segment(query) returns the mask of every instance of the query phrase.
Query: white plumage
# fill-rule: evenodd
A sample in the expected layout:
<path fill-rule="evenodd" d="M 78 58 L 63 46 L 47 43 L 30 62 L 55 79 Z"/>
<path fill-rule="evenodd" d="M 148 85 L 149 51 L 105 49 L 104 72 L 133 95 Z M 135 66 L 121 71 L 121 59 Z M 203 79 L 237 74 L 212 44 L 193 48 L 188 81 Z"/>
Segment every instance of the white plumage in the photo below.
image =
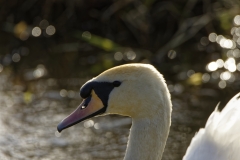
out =
<path fill-rule="evenodd" d="M 98 112 L 106 108 L 104 114 L 118 114 L 131 117 L 132 119 L 132 126 L 130 132 L 129 140 L 124 160 L 160 160 L 162 156 L 168 135 L 171 122 L 171 116 L 172 106 L 168 89 L 165 81 L 162 76 L 152 65 L 142 64 L 127 64 L 109 69 L 86 83 L 82 90 L 83 95 L 88 96 L 76 110 L 59 124 L 58 129 L 60 131 L 90 117 L 96 116 Z M 202 129 L 195 135 L 187 152 L 183 159 L 186 160 L 239 160 L 240 154 L 240 102 L 239 98 L 240 94 L 238 94 L 229 102 L 222 112 L 220 112 L 216 109 L 211 115 L 208 120 L 205 129 Z M 107 85 L 109 93 L 106 94 L 104 87 L 101 89 L 101 84 Z M 114 87 L 112 85 L 114 81 L 121 82 L 120 86 Z M 107 100 L 107 107 L 102 104 L 104 104 L 102 99 Z M 100 92 L 109 97 L 101 98 Z"/>
<path fill-rule="evenodd" d="M 221 112 L 218 111 L 218 107 L 216 107 L 215 111 L 212 113 L 207 122 L 205 128 L 199 130 L 199 131 L 194 137 L 190 145 L 187 150 L 186 154 L 182 160 L 239 160 L 240 158 L 240 101 L 239 96 L 240 98 L 240 93 L 231 99 L 225 107 Z"/>

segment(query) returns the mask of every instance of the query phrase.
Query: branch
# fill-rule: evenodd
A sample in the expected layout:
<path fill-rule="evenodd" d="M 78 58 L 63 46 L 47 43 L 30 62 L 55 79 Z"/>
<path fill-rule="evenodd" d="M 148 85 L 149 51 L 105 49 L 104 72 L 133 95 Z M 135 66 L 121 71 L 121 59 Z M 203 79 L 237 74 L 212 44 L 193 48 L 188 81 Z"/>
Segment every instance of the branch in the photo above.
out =
<path fill-rule="evenodd" d="M 173 37 L 167 44 L 157 51 L 157 58 L 159 62 L 164 56 L 167 52 L 169 50 L 177 47 L 193 37 L 198 31 L 209 23 L 212 19 L 212 17 L 208 14 L 206 14 L 204 15 L 185 20 L 181 25 L 176 33 Z"/>

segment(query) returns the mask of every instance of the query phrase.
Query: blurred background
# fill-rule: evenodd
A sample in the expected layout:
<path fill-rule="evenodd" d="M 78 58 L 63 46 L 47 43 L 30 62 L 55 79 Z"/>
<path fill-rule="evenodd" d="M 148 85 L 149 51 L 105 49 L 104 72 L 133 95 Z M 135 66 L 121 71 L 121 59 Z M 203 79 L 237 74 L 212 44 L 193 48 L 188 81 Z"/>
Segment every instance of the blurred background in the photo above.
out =
<path fill-rule="evenodd" d="M 57 124 L 77 107 L 80 102 L 79 89 L 83 83 L 107 69 L 119 65 L 129 63 L 148 63 L 154 65 L 164 76 L 172 96 L 173 110 L 171 131 L 162 160 L 181 160 L 191 139 L 198 130 L 205 125 L 206 120 L 219 102 L 221 110 L 233 95 L 240 91 L 240 2 L 236 0 L 103 0 L 74 0 L 70 1 L 56 0 L 0 0 L 0 160 L 53 160 L 57 158 L 61 160 L 71 159 L 92 160 L 119 160 L 123 159 L 131 123 L 131 119 L 114 115 L 103 117 L 97 117 L 74 126 L 60 133 L 56 131 Z"/>

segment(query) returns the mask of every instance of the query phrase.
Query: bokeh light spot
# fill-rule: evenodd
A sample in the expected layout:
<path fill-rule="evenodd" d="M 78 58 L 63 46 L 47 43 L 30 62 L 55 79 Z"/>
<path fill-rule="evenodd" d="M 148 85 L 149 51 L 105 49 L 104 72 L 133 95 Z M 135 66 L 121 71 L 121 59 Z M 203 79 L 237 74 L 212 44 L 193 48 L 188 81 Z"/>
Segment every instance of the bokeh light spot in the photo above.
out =
<path fill-rule="evenodd" d="M 23 41 L 27 40 L 29 37 L 29 32 L 28 31 L 24 31 L 20 34 L 19 38 Z"/>
<path fill-rule="evenodd" d="M 234 63 L 236 63 L 234 58 L 230 57 L 232 58 L 229 58 L 225 61 L 224 66 L 224 68 L 228 69 L 230 72 L 235 72 L 236 70 L 236 64 Z"/>
<path fill-rule="evenodd" d="M 209 43 L 209 41 L 207 37 L 203 37 L 200 39 L 200 43 L 204 46 L 207 46 Z"/>
<path fill-rule="evenodd" d="M 224 61 L 222 59 L 218 59 L 216 62 L 218 66 L 218 68 L 222 68 L 224 65 Z"/>
<path fill-rule="evenodd" d="M 37 78 L 41 77 L 45 74 L 44 73 L 43 69 L 39 69 L 41 68 L 38 69 L 33 72 L 34 77 Z"/>
<path fill-rule="evenodd" d="M 237 66 L 237 70 L 240 71 L 240 63 L 238 63 Z"/>
<path fill-rule="evenodd" d="M 184 91 L 184 86 L 180 84 L 176 84 L 175 86 L 174 84 L 174 90 L 175 92 L 180 94 L 181 93 Z"/>
<path fill-rule="evenodd" d="M 227 50 L 227 57 L 233 57 L 233 50 L 229 50 L 228 52 Z"/>
<path fill-rule="evenodd" d="M 19 23 L 15 25 L 13 30 L 14 34 L 22 40 L 25 40 L 29 37 L 25 34 L 28 34 L 27 29 L 28 31 L 28 26 L 26 22 L 22 21 L 19 22 Z"/>
<path fill-rule="evenodd" d="M 60 96 L 62 97 L 66 97 L 68 93 L 67 90 L 63 89 L 61 89 L 60 92 Z"/>
<path fill-rule="evenodd" d="M 236 43 L 239 37 L 235 34 L 234 34 L 232 39 L 233 39 Z"/>
<path fill-rule="evenodd" d="M 238 36 L 236 41 L 239 46 L 240 44 L 240 36 L 239 38 Z"/>
<path fill-rule="evenodd" d="M 118 61 L 121 61 L 123 58 L 123 54 L 120 52 L 116 52 L 114 55 L 114 59 Z"/>
<path fill-rule="evenodd" d="M 211 62 L 207 65 L 206 69 L 209 71 L 216 71 L 218 68 L 218 64 L 215 62 Z"/>
<path fill-rule="evenodd" d="M 12 57 L 13 62 L 19 62 L 21 58 L 19 53 L 14 53 Z"/>
<path fill-rule="evenodd" d="M 208 39 L 210 40 L 208 41 L 215 42 L 216 42 L 217 36 L 217 34 L 215 33 L 210 33 Z"/>
<path fill-rule="evenodd" d="M 236 79 L 234 75 L 235 74 L 231 74 L 231 76 L 229 80 L 228 81 L 230 82 L 234 82 Z"/>
<path fill-rule="evenodd" d="M 234 35 L 235 33 L 236 27 L 233 27 L 231 30 L 231 34 Z"/>
<path fill-rule="evenodd" d="M 222 48 L 231 48 L 235 45 L 232 43 L 236 43 L 234 42 L 233 41 L 229 39 L 221 38 L 220 43 L 219 43 Z"/>
<path fill-rule="evenodd" d="M 208 73 L 204 73 L 202 76 L 202 80 L 205 84 L 206 83 L 210 80 L 210 75 Z"/>
<path fill-rule="evenodd" d="M 89 128 L 94 126 L 94 121 L 93 120 L 89 120 L 84 122 L 84 126 L 85 128 Z"/>
<path fill-rule="evenodd" d="M 169 91 L 172 92 L 174 92 L 174 85 L 171 84 L 167 86 Z"/>
<path fill-rule="evenodd" d="M 220 74 L 221 81 L 222 80 L 229 80 L 231 77 L 231 73 L 227 71 L 226 71 Z"/>
<path fill-rule="evenodd" d="M 98 123 L 95 123 L 94 126 L 95 129 L 100 129 L 100 127 Z"/>
<path fill-rule="evenodd" d="M 132 60 L 134 60 L 136 57 L 136 53 L 134 51 L 130 50 L 131 51 L 128 51 L 125 53 L 127 57 L 127 59 Z"/>
<path fill-rule="evenodd" d="M 211 77 L 214 79 L 218 79 L 220 77 L 220 73 L 217 71 L 213 72 L 212 71 Z"/>
<path fill-rule="evenodd" d="M 67 93 L 67 96 L 70 98 L 74 98 L 75 96 L 75 91 L 71 90 L 70 89 Z"/>
<path fill-rule="evenodd" d="M 228 69 L 230 72 L 235 72 L 236 70 L 237 69 L 235 64 L 229 64 Z"/>
<path fill-rule="evenodd" d="M 222 82 L 221 80 L 218 84 L 219 88 L 224 89 L 226 86 L 226 82 L 222 80 Z"/>
<path fill-rule="evenodd" d="M 38 27 L 34 27 L 32 30 L 32 35 L 35 37 L 39 37 L 40 36 L 42 32 L 40 28 Z"/>
<path fill-rule="evenodd" d="M 52 35 L 54 35 L 56 31 L 55 27 L 51 25 L 46 28 L 46 33 L 51 36 Z"/>
<path fill-rule="evenodd" d="M 43 20 L 39 23 L 39 27 L 42 29 L 46 29 L 49 24 L 49 22 L 48 21 L 44 19 L 45 20 Z"/>
<path fill-rule="evenodd" d="M 40 64 L 40 66 L 39 64 L 35 70 L 34 69 L 33 75 L 35 78 L 39 78 L 45 75 L 46 73 L 46 71 L 44 65 Z"/>
<path fill-rule="evenodd" d="M 236 28 L 235 30 L 235 34 L 238 36 L 240 36 L 240 28 Z"/>
<path fill-rule="evenodd" d="M 236 48 L 236 44 L 235 41 L 231 40 L 232 43 L 232 47 L 229 48 L 234 49 Z"/>
<path fill-rule="evenodd" d="M 236 15 L 234 18 L 234 22 L 236 25 L 240 25 L 240 15 Z"/>
<path fill-rule="evenodd" d="M 233 56 L 236 58 L 239 58 L 240 56 L 240 50 L 239 49 L 235 49 L 233 52 Z"/>
<path fill-rule="evenodd" d="M 222 35 L 218 35 L 216 39 L 216 42 L 220 44 L 220 42 L 223 38 L 224 39 L 226 38 Z"/>

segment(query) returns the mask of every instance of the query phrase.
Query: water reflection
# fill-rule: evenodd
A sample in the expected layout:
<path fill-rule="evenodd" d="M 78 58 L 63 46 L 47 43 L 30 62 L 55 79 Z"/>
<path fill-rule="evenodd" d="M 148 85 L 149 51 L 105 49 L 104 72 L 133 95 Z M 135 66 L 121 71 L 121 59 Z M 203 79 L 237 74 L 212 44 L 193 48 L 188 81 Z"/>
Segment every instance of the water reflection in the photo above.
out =
<path fill-rule="evenodd" d="M 206 67 L 207 71 L 212 72 L 216 71 L 219 67 L 219 69 L 223 67 L 230 72 L 234 73 L 235 72 L 238 70 L 239 62 L 237 65 L 236 61 L 240 61 L 237 59 L 240 57 L 240 53 L 239 46 L 236 45 L 239 45 L 240 28 L 238 27 L 236 27 L 240 25 L 240 15 L 236 15 L 233 20 L 234 23 L 232 24 L 234 25 L 231 29 L 231 35 L 233 36 L 232 39 L 225 38 L 223 35 L 218 35 L 215 33 L 210 33 L 208 37 L 209 41 L 212 42 L 216 42 L 223 48 L 229 49 L 226 53 L 227 58 L 224 63 L 224 60 L 222 59 L 218 59 L 215 63 L 214 61 L 209 63 Z M 227 74 L 224 74 L 229 72 L 223 72 L 220 78 L 226 80 L 225 76 L 222 76 Z M 235 78 L 231 79 L 230 77 L 228 80 L 232 81 L 233 82 Z M 218 85 L 222 87 L 219 88 L 225 88 L 224 85 Z M 219 84 L 225 84 L 225 83 L 220 81 Z"/>
<path fill-rule="evenodd" d="M 0 82 L 0 104 L 1 109 L 0 116 L 0 150 L 1 160 L 7 159 L 16 160 L 22 159 L 27 160 L 34 160 L 45 159 L 52 160 L 56 159 L 63 160 L 69 159 L 108 160 L 122 160 L 125 152 L 129 131 L 131 124 L 131 119 L 126 117 L 116 116 L 112 116 L 96 117 L 74 126 L 63 132 L 61 134 L 56 131 L 56 127 L 59 122 L 76 108 L 80 102 L 78 91 L 67 89 L 58 89 L 55 79 L 43 79 L 30 82 L 33 89 L 23 92 L 22 86 L 15 86 L 9 79 L 9 75 L 2 71 Z M 164 159 L 168 159 L 172 160 L 181 159 L 191 138 L 196 131 L 189 126 L 195 126 L 200 123 L 194 117 L 201 117 L 201 113 L 194 114 L 190 111 L 186 110 L 186 103 L 180 99 L 172 97 L 174 107 L 172 120 L 173 124 L 164 154 Z M 172 95 L 182 96 L 186 97 L 185 88 L 180 84 L 168 85 Z M 191 103 L 198 107 L 198 98 L 191 96 Z M 79 80 L 74 79 L 78 84 L 74 88 L 80 88 Z M 175 154 L 172 153 L 173 150 L 177 150 Z M 188 74 L 192 74 L 191 69 Z M 72 85 L 76 83 L 67 83 Z M 206 105 L 204 102 L 200 105 Z M 192 114 L 187 116 L 188 112 Z M 74 80 L 66 80 L 69 82 Z M 203 123 L 205 121 L 203 117 Z"/>
<path fill-rule="evenodd" d="M 215 61 L 210 62 L 206 65 L 206 69 L 208 72 L 212 72 L 211 74 L 212 78 L 216 80 L 220 80 L 218 83 L 218 87 L 222 89 L 226 88 L 227 84 L 227 83 L 231 83 L 235 81 L 238 74 L 240 74 L 235 71 L 240 71 L 240 64 L 239 60 L 240 54 L 239 45 L 240 33 L 240 29 L 238 26 L 240 25 L 239 21 L 240 19 L 240 15 L 236 15 L 233 20 L 233 25 L 234 25 L 231 29 L 231 31 L 232 39 L 229 39 L 222 35 L 218 35 L 215 33 L 210 33 L 207 39 L 211 42 L 217 42 L 222 48 L 226 48 L 227 50 L 223 55 L 222 53 L 222 58 L 220 58 Z M 199 42 L 203 45 L 204 42 L 203 38 Z M 205 83 L 207 81 L 211 82 L 208 80 L 204 80 L 206 77 L 202 79 Z"/>

